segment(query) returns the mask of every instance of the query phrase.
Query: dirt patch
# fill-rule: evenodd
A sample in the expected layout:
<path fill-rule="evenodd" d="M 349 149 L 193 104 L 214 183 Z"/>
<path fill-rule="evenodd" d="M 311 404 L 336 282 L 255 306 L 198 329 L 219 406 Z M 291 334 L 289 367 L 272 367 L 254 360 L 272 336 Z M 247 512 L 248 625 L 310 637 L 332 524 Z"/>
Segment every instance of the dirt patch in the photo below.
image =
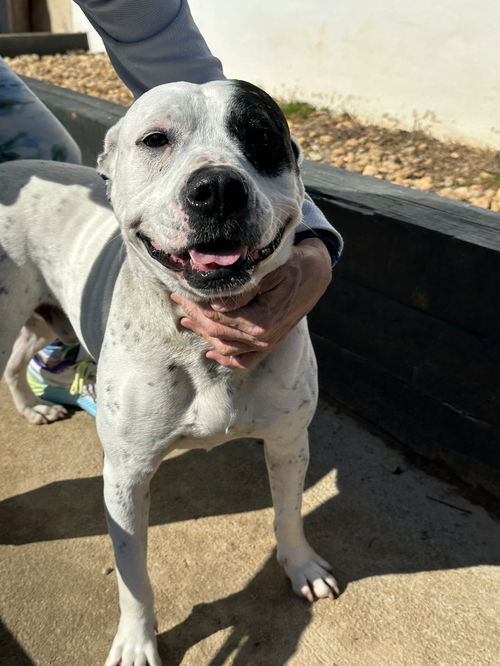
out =
<path fill-rule="evenodd" d="M 431 191 L 446 197 L 467 202 L 496 211 L 500 211 L 500 151 L 480 149 L 454 143 L 445 143 L 432 138 L 420 131 L 414 132 L 387 129 L 372 125 L 365 125 L 345 114 L 337 115 L 325 110 L 316 110 L 304 104 L 283 104 L 291 129 L 302 145 L 306 159 L 320 162 L 418 189 Z M 17 73 L 47 81 L 66 88 L 128 106 L 134 98 L 117 76 L 107 56 L 103 54 L 73 53 L 73 54 L 49 56 L 27 55 L 4 59 Z"/>
<path fill-rule="evenodd" d="M 390 130 L 372 125 L 365 125 L 346 115 L 336 116 L 324 111 L 314 111 L 306 118 L 288 117 L 292 133 L 298 137 L 304 150 L 306 158 L 367 175 L 388 180 L 397 184 L 434 192 L 449 198 L 465 201 L 500 212 L 500 152 L 488 151 L 462 145 L 444 143 L 430 137 L 422 132 L 411 132 L 400 130 Z"/>

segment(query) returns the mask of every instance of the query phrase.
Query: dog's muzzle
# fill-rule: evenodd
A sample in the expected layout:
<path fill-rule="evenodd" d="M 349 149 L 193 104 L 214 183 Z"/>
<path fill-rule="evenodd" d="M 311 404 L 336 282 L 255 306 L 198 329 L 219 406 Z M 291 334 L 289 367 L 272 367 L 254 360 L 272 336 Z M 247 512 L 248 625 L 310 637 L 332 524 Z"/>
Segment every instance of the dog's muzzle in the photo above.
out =
<path fill-rule="evenodd" d="M 258 248 L 259 232 L 254 225 L 248 224 L 250 201 L 248 187 L 242 176 L 229 166 L 204 166 L 191 174 L 181 194 L 182 205 L 188 216 L 191 230 L 186 248 L 175 252 L 166 252 L 139 230 L 136 235 L 142 241 L 151 257 L 170 270 L 182 273 L 185 280 L 190 286 L 200 291 L 214 291 L 219 292 L 233 289 L 243 285 L 250 279 L 255 264 L 271 255 L 279 245 L 289 220 L 283 225 L 271 242 L 264 247 Z"/>

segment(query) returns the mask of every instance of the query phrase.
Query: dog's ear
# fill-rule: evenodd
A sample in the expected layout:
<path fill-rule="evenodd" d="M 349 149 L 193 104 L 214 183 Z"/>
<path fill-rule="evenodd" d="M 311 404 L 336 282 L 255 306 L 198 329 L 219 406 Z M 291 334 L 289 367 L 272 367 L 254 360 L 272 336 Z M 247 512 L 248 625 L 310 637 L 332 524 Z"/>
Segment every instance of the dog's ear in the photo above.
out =
<path fill-rule="evenodd" d="M 116 158 L 116 152 L 120 127 L 123 121 L 123 117 L 114 125 L 109 129 L 105 136 L 104 145 L 104 151 L 100 153 L 97 159 L 97 173 L 105 180 L 113 180 Z"/>
<path fill-rule="evenodd" d="M 297 140 L 292 136 L 290 137 L 292 149 L 297 162 L 297 164 L 299 167 L 303 161 L 303 152 L 301 147 Z"/>

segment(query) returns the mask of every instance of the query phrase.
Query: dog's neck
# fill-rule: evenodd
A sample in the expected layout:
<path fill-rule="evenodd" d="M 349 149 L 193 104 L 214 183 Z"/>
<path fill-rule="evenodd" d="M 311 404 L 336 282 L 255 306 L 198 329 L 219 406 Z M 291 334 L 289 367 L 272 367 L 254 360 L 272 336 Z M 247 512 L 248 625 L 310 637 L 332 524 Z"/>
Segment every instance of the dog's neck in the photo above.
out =
<path fill-rule="evenodd" d="M 229 383 L 246 381 L 252 374 L 252 369 L 244 369 L 223 366 L 215 361 L 207 358 L 205 354 L 211 347 L 201 336 L 181 326 L 180 320 L 187 315 L 182 308 L 171 299 L 172 289 L 151 272 L 139 256 L 129 249 L 118 279 L 117 288 L 126 292 L 126 300 L 119 299 L 120 302 L 128 302 L 131 313 L 140 309 L 145 336 L 149 337 L 148 344 L 143 346 L 149 353 L 158 354 L 163 347 L 171 349 L 188 347 L 195 352 L 202 366 L 211 377 L 226 378 Z M 176 290 L 176 292 L 186 296 L 187 291 Z"/>

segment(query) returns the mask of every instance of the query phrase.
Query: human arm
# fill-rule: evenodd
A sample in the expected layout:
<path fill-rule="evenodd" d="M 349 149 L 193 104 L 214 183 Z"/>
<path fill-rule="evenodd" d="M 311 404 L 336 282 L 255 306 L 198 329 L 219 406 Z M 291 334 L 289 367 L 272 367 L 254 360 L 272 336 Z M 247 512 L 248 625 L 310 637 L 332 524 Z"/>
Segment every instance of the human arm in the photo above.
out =
<path fill-rule="evenodd" d="M 177 81 L 187 81 L 193 83 L 201 83 L 225 78 L 220 60 L 213 56 L 193 20 L 187 0 L 149 0 L 145 3 L 134 0 L 75 0 L 102 39 L 113 66 L 119 76 L 136 98 L 157 85 Z"/>

